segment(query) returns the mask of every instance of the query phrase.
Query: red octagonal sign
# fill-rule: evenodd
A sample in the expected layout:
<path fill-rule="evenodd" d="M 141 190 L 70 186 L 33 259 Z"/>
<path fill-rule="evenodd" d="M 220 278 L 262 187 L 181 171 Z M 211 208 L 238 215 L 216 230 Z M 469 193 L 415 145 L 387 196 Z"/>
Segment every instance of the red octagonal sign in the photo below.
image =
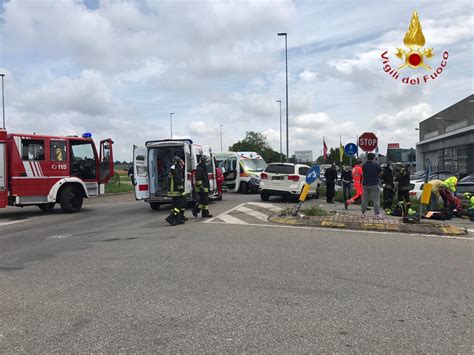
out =
<path fill-rule="evenodd" d="M 378 139 L 373 132 L 366 132 L 359 136 L 358 144 L 361 149 L 366 152 L 370 152 L 374 150 L 377 147 L 378 143 Z"/>

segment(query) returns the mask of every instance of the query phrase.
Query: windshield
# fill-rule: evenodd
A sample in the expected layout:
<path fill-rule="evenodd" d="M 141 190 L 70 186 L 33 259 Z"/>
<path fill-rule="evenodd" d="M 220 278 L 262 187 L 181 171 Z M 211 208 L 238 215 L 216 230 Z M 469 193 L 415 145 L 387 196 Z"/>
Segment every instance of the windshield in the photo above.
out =
<path fill-rule="evenodd" d="M 267 164 L 264 159 L 242 159 L 242 163 L 246 169 L 251 171 L 258 172 L 262 172 L 266 168 Z"/>

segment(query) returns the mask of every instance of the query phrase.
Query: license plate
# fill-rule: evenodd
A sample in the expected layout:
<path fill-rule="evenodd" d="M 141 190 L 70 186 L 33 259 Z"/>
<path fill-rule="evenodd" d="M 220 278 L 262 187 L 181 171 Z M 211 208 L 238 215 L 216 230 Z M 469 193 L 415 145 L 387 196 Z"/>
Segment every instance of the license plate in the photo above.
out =
<path fill-rule="evenodd" d="M 272 177 L 273 182 L 275 180 L 284 180 L 284 176 L 276 176 Z"/>

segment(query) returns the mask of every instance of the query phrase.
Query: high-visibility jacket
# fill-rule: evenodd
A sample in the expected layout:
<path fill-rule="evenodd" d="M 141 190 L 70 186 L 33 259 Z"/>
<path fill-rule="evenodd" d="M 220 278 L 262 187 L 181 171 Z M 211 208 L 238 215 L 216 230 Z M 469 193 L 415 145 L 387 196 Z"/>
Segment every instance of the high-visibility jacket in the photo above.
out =
<path fill-rule="evenodd" d="M 169 176 L 168 196 L 170 197 L 174 197 L 183 196 L 184 192 L 184 180 L 182 171 L 181 167 L 180 167 L 176 165 L 172 165 L 170 169 Z"/>
<path fill-rule="evenodd" d="M 195 178 L 196 176 L 196 188 L 199 192 L 199 190 L 203 190 L 205 192 L 209 192 L 209 188 L 210 186 L 207 169 L 206 165 L 202 163 L 201 163 L 197 165 L 196 169 L 196 173 Z"/>
<path fill-rule="evenodd" d="M 353 168 L 352 171 L 352 175 L 354 182 L 354 184 L 362 184 L 363 175 L 363 171 L 361 166 L 356 164 Z"/>
<path fill-rule="evenodd" d="M 454 176 L 453 176 L 443 181 L 443 185 L 453 192 L 457 191 L 456 190 L 456 187 L 458 179 Z"/>
<path fill-rule="evenodd" d="M 436 197 L 440 197 L 439 189 L 444 186 L 442 180 L 432 180 L 428 182 L 432 187 L 431 193 L 432 192 Z"/>

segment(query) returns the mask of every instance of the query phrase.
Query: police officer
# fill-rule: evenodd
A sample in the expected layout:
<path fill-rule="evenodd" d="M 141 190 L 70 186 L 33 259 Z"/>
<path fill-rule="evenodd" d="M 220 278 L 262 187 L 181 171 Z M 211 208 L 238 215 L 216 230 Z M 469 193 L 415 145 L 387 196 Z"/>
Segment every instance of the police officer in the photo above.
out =
<path fill-rule="evenodd" d="M 208 206 L 209 204 L 209 199 L 208 195 L 210 186 L 206 164 L 210 158 L 204 155 L 200 158 L 200 162 L 197 166 L 196 171 L 196 189 L 199 195 L 199 202 L 194 205 L 192 212 L 194 217 L 197 217 L 200 211 L 202 211 L 202 218 L 209 218 L 213 216 L 209 214 Z"/>
<path fill-rule="evenodd" d="M 174 226 L 178 224 L 184 224 L 185 220 L 184 213 L 186 201 L 186 195 L 184 187 L 184 180 L 183 173 L 184 161 L 180 157 L 176 156 L 172 158 L 172 165 L 169 172 L 169 177 L 168 196 L 172 198 L 172 206 L 170 214 L 166 219 L 169 224 Z"/>

